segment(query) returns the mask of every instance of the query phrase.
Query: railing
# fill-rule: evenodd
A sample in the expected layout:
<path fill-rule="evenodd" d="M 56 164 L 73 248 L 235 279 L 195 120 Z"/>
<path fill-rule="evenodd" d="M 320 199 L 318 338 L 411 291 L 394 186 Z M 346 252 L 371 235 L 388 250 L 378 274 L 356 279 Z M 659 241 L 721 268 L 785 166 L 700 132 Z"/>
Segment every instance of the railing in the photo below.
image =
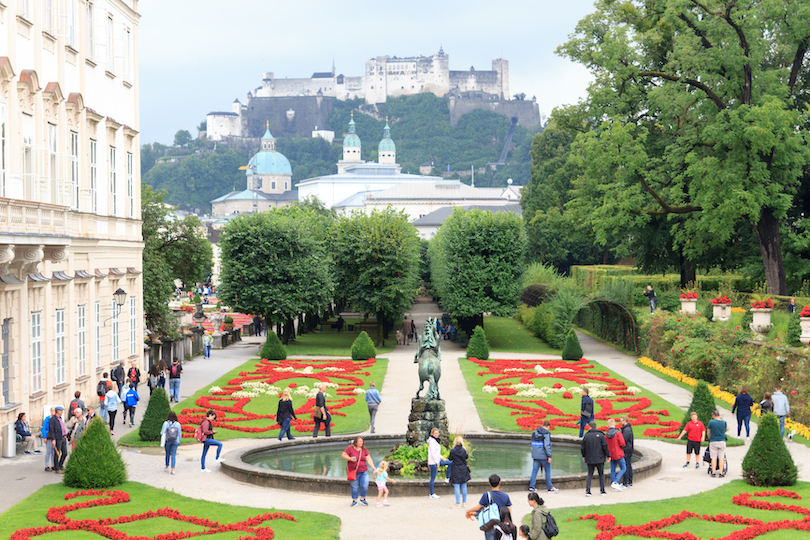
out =
<path fill-rule="evenodd" d="M 66 234 L 66 207 L 49 204 L 0 198 L 0 229 L 9 232 L 18 232 L 48 234 Z"/>

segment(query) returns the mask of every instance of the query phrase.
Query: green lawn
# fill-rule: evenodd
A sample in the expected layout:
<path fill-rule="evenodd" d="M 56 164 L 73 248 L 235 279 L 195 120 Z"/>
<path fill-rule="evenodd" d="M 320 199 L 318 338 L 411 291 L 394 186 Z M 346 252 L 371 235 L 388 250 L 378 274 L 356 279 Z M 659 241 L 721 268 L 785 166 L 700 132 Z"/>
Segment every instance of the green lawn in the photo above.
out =
<path fill-rule="evenodd" d="M 74 520 L 93 520 L 138 514 L 167 507 L 179 511 L 182 515 L 203 518 L 216 521 L 223 525 L 238 522 L 269 512 L 283 512 L 292 515 L 298 522 L 280 519 L 262 522 L 260 526 L 273 528 L 276 538 L 290 540 L 334 540 L 339 538 L 340 519 L 331 515 L 314 512 L 281 510 L 229 505 L 188 498 L 169 491 L 134 482 L 128 482 L 113 489 L 127 492 L 130 496 L 130 502 L 80 509 L 66 513 L 68 518 Z M 100 498 L 95 496 L 79 497 L 65 502 L 65 494 L 81 491 L 61 484 L 53 484 L 42 488 L 4 513 L 0 515 L 0 538 L 9 538 L 17 530 L 32 527 L 43 527 L 56 525 L 46 520 L 47 509 Z M 182 531 L 205 531 L 205 527 L 178 521 L 163 516 L 124 524 L 109 525 L 127 534 L 148 537 Z M 91 532 L 72 531 L 50 533 L 45 536 L 72 540 L 99 539 L 99 535 Z M 241 530 L 202 536 L 219 540 L 234 540 L 249 534 Z"/>
<path fill-rule="evenodd" d="M 348 325 L 353 325 L 364 321 L 361 319 L 344 319 L 346 326 L 340 334 L 329 327 L 335 321 L 324 322 L 323 331 L 304 334 L 296 337 L 294 342 L 285 346 L 289 357 L 304 356 L 351 356 L 351 347 L 354 341 L 358 337 L 359 333 L 347 331 Z M 396 344 L 396 337 L 393 332 L 385 342 L 387 346 L 377 349 L 378 355 L 384 354 L 392 351 Z M 373 341 L 376 341 L 376 329 L 365 329 Z"/>
<path fill-rule="evenodd" d="M 484 319 L 484 328 L 491 351 L 560 355 L 562 351 L 551 348 L 548 344 L 534 336 L 528 329 L 515 319 L 511 318 L 489 316 Z"/>
<path fill-rule="evenodd" d="M 483 392 L 483 387 L 487 381 L 499 376 L 491 373 L 469 360 L 461 358 L 459 363 L 469 390 L 472 396 L 482 423 L 489 429 L 508 432 L 520 432 L 535 428 L 542 420 L 541 415 L 520 411 L 496 404 L 494 400 L 498 395 Z M 634 397 L 648 398 L 651 403 L 644 411 L 667 411 L 668 415 L 659 415 L 660 421 L 677 421 L 680 425 L 684 411 L 653 393 L 620 376 L 595 362 L 587 362 L 594 367 L 586 371 L 590 373 L 602 373 L 623 381 L 630 387 L 635 386 L 643 391 Z M 567 415 L 578 415 L 581 395 L 574 395 L 572 399 L 565 399 L 562 394 L 556 393 L 540 399 Z M 563 378 L 548 377 L 534 380 L 535 388 L 547 386 L 551 387 L 556 383 L 561 383 L 566 389 L 578 385 L 574 382 Z M 662 426 L 652 424 L 634 425 L 635 438 L 660 438 L 643 436 L 643 431 L 648 428 L 658 428 Z M 535 413 L 541 410 L 539 406 L 530 402 L 532 398 L 514 396 L 500 396 L 512 400 L 517 400 L 535 409 Z M 579 427 L 554 426 L 554 433 L 571 434 L 579 435 Z M 533 416 L 533 420 L 524 429 L 517 423 Z M 542 364 L 548 361 L 532 361 L 526 365 Z M 617 403 L 614 409 L 619 410 L 627 405 Z M 597 416 L 602 408 L 597 402 L 596 407 Z M 560 416 L 547 415 L 553 421 Z M 519 382 L 517 377 L 509 382 Z"/>
<path fill-rule="evenodd" d="M 807 516 L 794 512 L 779 510 L 760 510 L 732 504 L 732 497 L 742 493 L 751 493 L 775 489 L 750 486 L 741 480 L 736 480 L 713 490 L 683 498 L 676 498 L 658 501 L 551 509 L 560 529 L 559 540 L 593 540 L 597 535 L 596 520 L 590 519 L 581 521 L 580 517 L 595 514 L 616 516 L 616 525 L 635 526 L 665 519 L 685 511 L 701 515 L 715 516 L 725 514 L 770 522 L 782 520 L 797 521 Z M 735 531 L 743 529 L 748 525 L 718 523 L 692 517 L 678 524 L 667 526 L 661 530 L 674 533 L 688 532 L 703 539 L 724 537 Z M 810 483 L 800 482 L 791 487 L 779 488 L 795 492 L 801 496 L 801 500 L 784 497 L 752 497 L 752 499 L 810 508 Z M 780 530 L 760 536 L 764 539 L 795 540 L 807 538 L 807 531 Z M 628 535 L 616 535 L 621 540 L 638 537 Z M 621 494 L 610 493 L 611 500 L 620 498 Z M 701 481 L 707 481 L 706 474 L 701 474 Z M 530 514 L 523 522 L 530 525 Z"/>
<path fill-rule="evenodd" d="M 326 399 L 334 424 L 332 432 L 336 434 L 356 433 L 368 429 L 369 423 L 368 410 L 363 395 L 354 397 L 337 395 L 335 389 L 327 389 L 327 393 L 333 397 Z M 236 368 L 209 384 L 189 398 L 174 406 L 173 409 L 178 415 L 182 424 L 189 425 L 183 418 L 183 411 L 207 409 L 207 404 L 199 398 L 213 395 L 208 392 L 212 386 L 226 387 L 230 381 L 255 370 L 261 365 L 259 359 L 254 359 Z M 368 388 L 369 381 L 374 381 L 378 390 L 382 391 L 388 359 L 376 359 L 372 367 L 350 375 L 363 381 L 363 388 Z M 250 402 L 243 408 L 245 412 L 263 415 L 276 413 L 278 402 L 278 395 L 261 394 L 250 398 Z M 241 438 L 258 438 L 277 437 L 279 432 L 278 428 L 270 431 L 254 432 L 244 432 L 218 427 L 217 440 L 227 440 Z M 304 385 L 313 388 L 317 381 L 306 377 L 294 377 L 273 383 L 281 389 L 292 384 L 299 386 Z M 120 439 L 119 444 L 141 446 L 157 446 L 158 442 L 144 442 L 139 439 L 138 430 L 134 430 Z M 311 420 L 311 413 L 302 409 L 307 402 L 307 397 L 293 394 L 293 402 L 298 418 Z M 263 427 L 276 424 L 274 419 L 251 419 L 234 425 L 249 427 Z M 333 363 L 339 361 L 300 360 L 289 359 L 283 362 L 297 361 L 303 364 L 316 366 L 321 362 Z M 311 434 L 311 422 L 307 431 L 297 431 L 293 423 L 293 437 Z M 341 372 L 333 372 L 330 376 L 330 380 L 338 382 L 347 380 L 341 378 Z M 351 400 L 355 400 L 353 404 L 340 408 L 340 403 L 347 403 Z M 342 360 L 355 367 L 362 363 Z M 196 443 L 193 439 L 184 438 L 183 443 Z M 228 412 L 223 417 L 239 416 Z M 218 400 L 211 400 L 215 405 Z"/>

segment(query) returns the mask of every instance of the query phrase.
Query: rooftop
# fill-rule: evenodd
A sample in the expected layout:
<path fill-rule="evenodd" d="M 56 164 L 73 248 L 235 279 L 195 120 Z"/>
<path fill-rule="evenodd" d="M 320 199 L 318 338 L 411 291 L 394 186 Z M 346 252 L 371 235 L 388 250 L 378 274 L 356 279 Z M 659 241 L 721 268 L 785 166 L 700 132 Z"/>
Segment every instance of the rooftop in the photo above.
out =
<path fill-rule="evenodd" d="M 454 212 L 455 208 L 460 208 L 466 211 L 477 209 L 492 212 L 508 212 L 522 215 L 522 209 L 520 204 L 507 204 L 499 206 L 493 205 L 480 205 L 454 206 L 442 207 L 412 222 L 413 226 L 439 226 Z"/>
<path fill-rule="evenodd" d="M 268 194 L 261 191 L 247 190 L 243 191 L 232 191 L 211 201 L 211 203 L 240 200 L 253 200 L 255 193 L 258 199 L 272 201 L 277 201 L 298 200 L 298 190 L 292 190 L 281 193 Z"/>

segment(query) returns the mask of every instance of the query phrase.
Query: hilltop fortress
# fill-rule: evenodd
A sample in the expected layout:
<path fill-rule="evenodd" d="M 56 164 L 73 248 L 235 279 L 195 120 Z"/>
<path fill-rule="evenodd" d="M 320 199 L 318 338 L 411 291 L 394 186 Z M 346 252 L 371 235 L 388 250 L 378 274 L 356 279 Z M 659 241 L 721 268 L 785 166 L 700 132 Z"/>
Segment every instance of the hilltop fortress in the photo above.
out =
<path fill-rule="evenodd" d="M 476 109 L 490 110 L 517 119 L 517 123 L 527 126 L 540 124 L 539 110 L 536 101 L 510 100 L 508 61 L 503 59 L 492 60 L 492 70 L 450 71 L 449 57 L 441 48 L 438 53 L 428 57 L 399 57 L 379 56 L 366 61 L 364 75 L 351 77 L 336 73 L 334 64 L 330 72 L 317 72 L 308 78 L 276 78 L 273 72 L 264 72 L 261 86 L 247 93 L 247 104 L 243 104 L 237 99 L 228 112 L 212 112 L 207 115 L 207 138 L 214 140 L 223 140 L 231 138 L 258 138 L 263 132 L 269 119 L 271 130 L 279 136 L 313 136 L 315 132 L 325 128 L 334 109 L 334 100 L 361 98 L 368 104 L 384 103 L 388 97 L 397 97 L 430 92 L 439 97 L 449 96 L 451 122 L 455 125 L 461 116 Z"/>

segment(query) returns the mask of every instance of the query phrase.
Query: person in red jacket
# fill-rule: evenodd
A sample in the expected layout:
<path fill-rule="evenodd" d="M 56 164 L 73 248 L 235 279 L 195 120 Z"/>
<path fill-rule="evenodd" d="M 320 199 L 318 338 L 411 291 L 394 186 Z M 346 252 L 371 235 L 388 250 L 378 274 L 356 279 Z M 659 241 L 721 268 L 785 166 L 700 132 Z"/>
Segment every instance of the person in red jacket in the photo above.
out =
<path fill-rule="evenodd" d="M 620 482 L 626 470 L 625 457 L 623 449 L 626 444 L 624 438 L 620 429 L 616 428 L 614 419 L 608 419 L 608 429 L 605 435 L 607 442 L 611 464 L 610 468 L 611 484 L 611 488 L 615 491 L 621 491 L 625 489 Z"/>
<path fill-rule="evenodd" d="M 700 468 L 700 453 L 701 443 L 705 440 L 706 434 L 706 429 L 704 424 L 699 420 L 696 412 L 692 411 L 690 414 L 690 420 L 676 439 L 680 440 L 686 433 L 687 437 L 686 462 L 683 468 L 689 468 L 691 460 L 691 454 L 695 453 L 695 468 Z"/>

